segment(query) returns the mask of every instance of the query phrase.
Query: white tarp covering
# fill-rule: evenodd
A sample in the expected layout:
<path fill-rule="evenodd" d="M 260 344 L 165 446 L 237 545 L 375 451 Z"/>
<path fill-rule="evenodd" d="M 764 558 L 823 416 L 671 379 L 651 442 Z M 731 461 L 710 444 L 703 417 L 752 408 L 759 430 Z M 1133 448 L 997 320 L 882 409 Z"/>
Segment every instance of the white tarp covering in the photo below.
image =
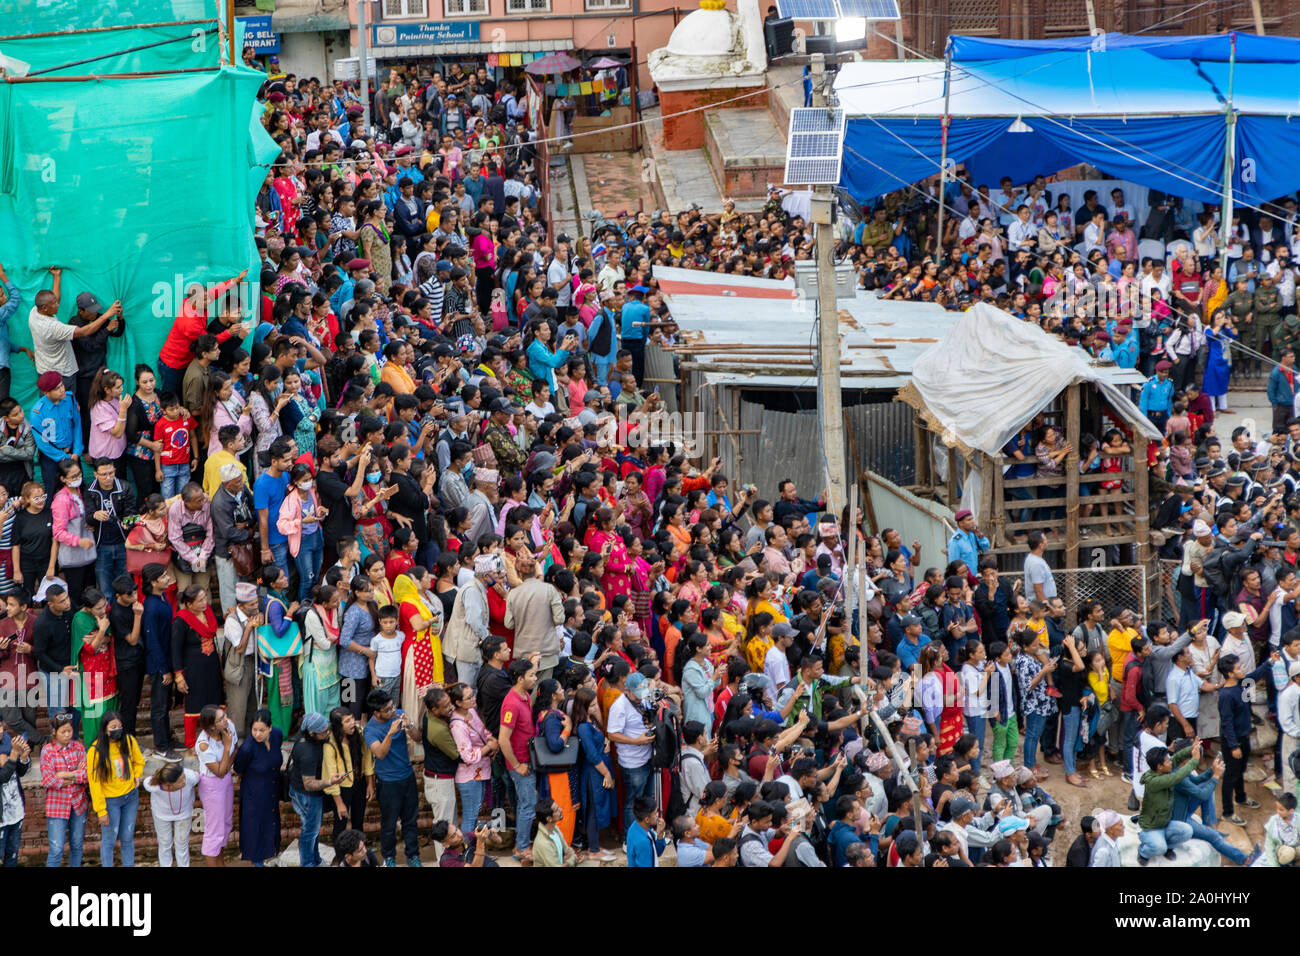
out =
<path fill-rule="evenodd" d="M 912 371 L 912 383 L 930 411 L 963 445 L 996 456 L 1009 440 L 1068 385 L 1083 381 L 1094 382 L 1119 414 L 1156 441 L 1163 437 L 1121 391 L 1106 381 L 1106 370 L 1091 366 L 1085 353 L 1048 335 L 1032 323 L 1023 322 L 988 304 L 978 303 L 964 313 L 944 338 L 917 358 Z"/>

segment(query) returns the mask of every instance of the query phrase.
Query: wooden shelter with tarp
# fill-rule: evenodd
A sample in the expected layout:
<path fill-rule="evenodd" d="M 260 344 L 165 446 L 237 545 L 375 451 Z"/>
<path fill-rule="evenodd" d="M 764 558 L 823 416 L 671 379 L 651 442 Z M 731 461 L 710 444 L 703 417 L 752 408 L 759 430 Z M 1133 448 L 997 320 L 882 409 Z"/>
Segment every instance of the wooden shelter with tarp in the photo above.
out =
<path fill-rule="evenodd" d="M 1026 533 L 1037 529 L 1048 533 L 1049 562 L 1060 569 L 1078 568 L 1085 549 L 1129 546 L 1135 564 L 1144 565 L 1151 559 L 1147 446 L 1162 437 L 1119 386 L 1112 384 L 1107 366 L 1092 365 L 1088 355 L 993 307 L 981 304 L 964 314 L 949 334 L 915 363 L 912 381 L 899 390 L 896 398 L 915 409 L 916 486 L 956 509 L 972 509 L 994 555 L 1024 554 Z M 1010 478 L 1005 474 L 1017 461 L 1003 450 L 1028 426 L 1052 425 L 1070 450 L 1062 462 L 1063 475 Z M 1120 458 L 1119 470 L 1080 472 L 1080 449 L 1085 435 L 1098 439 L 1113 426 L 1125 434 L 1132 453 Z"/>

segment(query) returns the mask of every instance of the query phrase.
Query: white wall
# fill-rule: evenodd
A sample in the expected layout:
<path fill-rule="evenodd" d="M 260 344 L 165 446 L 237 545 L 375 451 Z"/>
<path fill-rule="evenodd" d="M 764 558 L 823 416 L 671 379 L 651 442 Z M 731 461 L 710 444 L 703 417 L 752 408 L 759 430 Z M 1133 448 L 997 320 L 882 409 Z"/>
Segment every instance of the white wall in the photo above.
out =
<path fill-rule="evenodd" d="M 281 51 L 279 55 L 281 69 L 303 78 L 314 76 L 327 83 L 332 79 L 332 66 L 335 58 L 349 56 L 347 33 L 340 31 L 323 32 L 281 33 Z"/>

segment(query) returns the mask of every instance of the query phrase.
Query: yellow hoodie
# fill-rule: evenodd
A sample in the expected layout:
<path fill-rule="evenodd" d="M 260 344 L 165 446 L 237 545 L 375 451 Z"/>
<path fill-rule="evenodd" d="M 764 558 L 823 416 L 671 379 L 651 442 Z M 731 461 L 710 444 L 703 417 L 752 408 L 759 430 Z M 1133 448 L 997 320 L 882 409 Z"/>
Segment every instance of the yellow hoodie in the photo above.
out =
<path fill-rule="evenodd" d="M 124 796 L 136 788 L 142 779 L 145 759 L 134 736 L 129 736 L 120 742 L 110 742 L 110 760 L 109 776 L 106 781 L 99 778 L 100 757 L 97 740 L 87 752 L 87 777 L 93 809 L 96 815 L 106 814 L 106 802 L 108 798 Z"/>

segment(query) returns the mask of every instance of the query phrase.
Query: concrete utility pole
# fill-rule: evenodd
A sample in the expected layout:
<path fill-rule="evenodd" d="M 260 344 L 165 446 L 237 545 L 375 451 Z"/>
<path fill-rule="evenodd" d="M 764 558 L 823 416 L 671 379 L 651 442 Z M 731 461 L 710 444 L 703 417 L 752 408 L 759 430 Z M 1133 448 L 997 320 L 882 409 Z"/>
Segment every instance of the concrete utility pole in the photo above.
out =
<path fill-rule="evenodd" d="M 360 94 L 363 108 L 363 129 L 367 134 L 371 127 L 371 103 L 369 91 L 368 52 L 368 43 L 366 17 L 366 5 L 370 0 L 357 0 L 358 25 Z"/>
<path fill-rule="evenodd" d="M 818 409 L 826 462 L 827 508 L 837 515 L 846 502 L 846 471 L 842 397 L 840 379 L 840 351 L 834 256 L 835 239 L 832 226 L 833 195 L 829 185 L 820 185 L 815 188 L 811 203 L 811 217 L 816 229 L 818 300 Z M 827 107 L 825 57 L 821 53 L 811 56 L 812 107 Z"/>
<path fill-rule="evenodd" d="M 1094 0 L 1086 0 L 1086 11 L 1088 20 L 1090 36 L 1095 36 L 1102 32 L 1098 29 L 1094 5 Z"/>

